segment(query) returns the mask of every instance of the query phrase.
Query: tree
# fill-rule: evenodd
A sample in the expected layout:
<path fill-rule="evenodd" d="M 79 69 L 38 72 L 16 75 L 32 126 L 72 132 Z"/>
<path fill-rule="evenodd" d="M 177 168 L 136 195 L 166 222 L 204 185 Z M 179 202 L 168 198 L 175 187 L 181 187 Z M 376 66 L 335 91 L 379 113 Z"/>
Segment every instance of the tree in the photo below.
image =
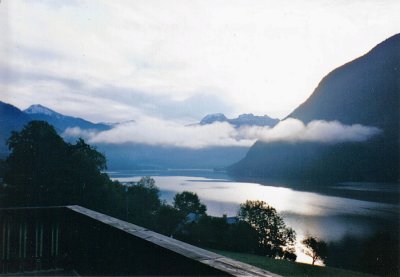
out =
<path fill-rule="evenodd" d="M 187 215 L 190 213 L 194 213 L 198 215 L 202 215 L 206 214 L 206 206 L 200 202 L 200 201 L 197 194 L 192 192 L 184 191 L 181 193 L 179 193 L 175 195 L 173 204 L 176 209 L 180 210 L 183 214 Z"/>
<path fill-rule="evenodd" d="M 400 253 L 399 249 L 400 245 L 400 238 L 398 232 L 386 230 L 386 231 L 377 232 L 373 235 L 365 240 L 362 244 L 361 254 L 361 265 L 363 270 L 374 274 L 386 276 L 398 276 L 400 269 L 399 260 L 400 262 Z"/>
<path fill-rule="evenodd" d="M 288 255 L 288 253 L 295 253 L 294 245 L 296 237 L 295 232 L 293 229 L 286 227 L 283 218 L 279 216 L 274 208 L 268 205 L 263 201 L 248 201 L 240 205 L 240 209 L 238 215 L 239 219 L 249 223 L 258 233 L 259 245 L 260 251 L 261 253 L 271 257 L 279 257 L 283 258 L 288 257 L 292 257 L 292 255 Z"/>
<path fill-rule="evenodd" d="M 5 181 L 10 187 L 8 191 L 9 199 L 9 205 L 58 205 L 77 204 L 96 209 L 104 212 L 104 199 L 107 195 L 112 182 L 107 175 L 100 172 L 106 168 L 106 158 L 94 148 L 87 144 L 80 138 L 75 145 L 66 143 L 57 133 L 51 125 L 43 121 L 31 121 L 19 132 L 13 132 L 7 142 L 9 148 L 11 152 L 6 161 Z"/>
<path fill-rule="evenodd" d="M 192 222 L 186 225 L 184 231 L 188 232 L 189 236 L 187 239 L 189 242 L 202 247 L 212 248 L 219 249 L 226 249 L 226 245 L 227 233 L 229 226 L 224 218 L 218 217 L 213 217 L 204 215 L 199 218 L 197 222 Z"/>
<path fill-rule="evenodd" d="M 236 223 L 229 225 L 229 229 L 227 233 L 227 249 L 231 251 L 240 252 L 252 253 L 256 253 L 258 248 L 258 233 L 255 229 L 251 227 L 251 225 L 244 221 L 239 221 Z"/>
<path fill-rule="evenodd" d="M 325 262 L 327 253 L 327 246 L 326 242 L 322 240 L 318 240 L 317 238 L 311 236 L 307 236 L 306 238 L 302 240 L 302 244 L 307 248 L 304 251 L 304 253 L 312 258 L 312 265 L 314 265 L 317 260 L 319 260 L 323 262 Z"/>
<path fill-rule="evenodd" d="M 106 159 L 104 155 L 100 153 L 93 147 L 85 143 L 84 139 L 79 139 L 75 144 L 68 144 L 68 154 L 67 152 L 68 160 L 66 166 L 67 166 L 69 185 L 61 190 L 61 192 L 66 193 L 66 188 L 73 188 L 75 191 L 67 193 L 73 195 L 72 201 L 86 205 L 88 207 L 100 207 L 105 205 L 103 201 L 110 189 L 111 182 L 108 176 L 101 172 L 106 169 Z"/>
<path fill-rule="evenodd" d="M 2 198 L 0 206 L 29 206 L 62 205 L 76 204 L 121 218 L 125 218 L 127 207 L 129 214 L 129 220 L 145 226 L 150 227 L 154 225 L 156 212 L 160 211 L 160 217 L 165 218 L 161 214 L 167 213 L 172 214 L 168 208 L 160 210 L 159 190 L 155 185 L 155 180 L 149 177 L 144 177 L 128 189 L 117 181 L 111 181 L 108 175 L 102 171 L 106 169 L 106 159 L 104 155 L 88 144 L 83 139 L 79 139 L 75 144 L 66 143 L 51 125 L 44 121 L 31 121 L 19 132 L 13 132 L 7 142 L 10 150 L 10 154 L 5 163 L 4 182 L 8 185 L 1 188 L 1 193 L 7 197 Z M 169 232 L 170 226 L 165 232 Z"/>
<path fill-rule="evenodd" d="M 30 205 L 47 204 L 52 204 L 50 195 L 53 195 L 53 200 L 57 202 L 57 189 L 61 186 L 68 184 L 65 178 L 67 174 L 65 166 L 67 161 L 68 146 L 57 133 L 52 126 L 45 122 L 41 121 L 32 121 L 25 126 L 20 132 L 13 132 L 7 142 L 9 148 L 11 152 L 6 161 L 5 182 L 13 188 L 14 204 Z"/>
<path fill-rule="evenodd" d="M 153 219 L 158 209 L 160 208 L 161 202 L 159 198 L 159 190 L 155 183 L 154 179 L 150 177 L 142 177 L 138 182 L 133 184 L 134 185 L 129 186 L 127 193 L 128 201 L 127 199 L 128 211 L 128 220 L 136 224 L 145 226 L 149 228 L 154 224 Z"/>
<path fill-rule="evenodd" d="M 184 221 L 185 217 L 181 212 L 172 206 L 165 203 L 162 203 L 162 204 L 157 211 L 155 215 L 155 220 L 154 229 L 157 233 L 158 232 L 167 236 L 174 236 L 180 223 Z"/>

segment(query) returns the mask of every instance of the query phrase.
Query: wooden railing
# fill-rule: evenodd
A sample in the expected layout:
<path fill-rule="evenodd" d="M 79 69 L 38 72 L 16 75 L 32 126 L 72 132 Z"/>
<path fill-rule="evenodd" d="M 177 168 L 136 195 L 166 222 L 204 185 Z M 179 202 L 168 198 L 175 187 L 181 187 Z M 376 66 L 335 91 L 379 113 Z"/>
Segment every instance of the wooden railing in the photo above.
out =
<path fill-rule="evenodd" d="M 15 208 L 0 209 L 0 274 L 33 273 L 37 276 L 41 272 L 61 271 L 69 274 L 73 272 L 82 276 L 89 275 L 179 275 L 236 276 L 278 276 L 269 272 L 219 255 L 194 246 L 162 235 L 130 223 L 78 206 L 66 206 L 64 207 Z"/>
<path fill-rule="evenodd" d="M 0 266 L 0 273 L 37 272 L 47 270 L 55 270 L 61 267 L 60 263 L 62 255 L 60 249 L 60 221 L 62 214 L 62 208 L 43 209 L 41 208 L 20 208 L 18 209 L 4 209 L 0 210 L 0 249 L 1 253 Z"/>

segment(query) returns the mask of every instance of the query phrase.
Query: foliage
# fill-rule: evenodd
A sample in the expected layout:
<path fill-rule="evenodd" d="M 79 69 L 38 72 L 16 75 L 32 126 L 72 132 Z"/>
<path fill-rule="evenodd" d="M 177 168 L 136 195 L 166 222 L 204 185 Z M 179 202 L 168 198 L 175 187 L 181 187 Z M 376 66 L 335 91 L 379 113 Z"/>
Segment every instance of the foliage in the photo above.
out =
<path fill-rule="evenodd" d="M 227 234 L 226 233 L 227 246 L 225 249 L 232 251 L 252 253 L 256 253 L 258 248 L 258 235 L 257 231 L 253 228 L 246 222 L 242 221 L 238 221 L 238 222 L 234 224 L 230 224 Z"/>
<path fill-rule="evenodd" d="M 182 192 L 175 195 L 173 204 L 175 208 L 179 210 L 186 215 L 190 213 L 194 213 L 198 215 L 201 215 L 206 214 L 207 209 L 205 205 L 201 203 L 196 193 L 185 191 Z"/>
<path fill-rule="evenodd" d="M 279 257 L 283 258 L 292 256 L 295 252 L 294 245 L 296 237 L 295 232 L 293 229 L 286 227 L 283 218 L 279 216 L 274 208 L 268 205 L 263 201 L 248 201 L 240 205 L 240 209 L 238 215 L 240 219 L 250 224 L 258 233 L 259 245 L 259 249 L 261 253 L 271 257 Z M 292 255 L 285 254 L 287 253 L 292 253 Z"/>
<path fill-rule="evenodd" d="M 177 238 L 202 247 L 252 253 L 256 253 L 273 257 L 279 257 L 293 261 L 297 258 L 294 251 L 295 233 L 291 228 L 287 228 L 282 218 L 276 214 L 276 210 L 265 203 L 261 201 L 248 201 L 242 205 L 239 214 L 240 221 L 228 225 L 226 217 L 215 217 L 203 215 L 196 221 L 184 224 L 177 234 Z M 179 193 L 175 199 L 179 198 Z"/>
<path fill-rule="evenodd" d="M 5 161 L 0 159 L 0 178 L 3 178 L 5 171 Z"/>
<path fill-rule="evenodd" d="M 187 225 L 185 230 L 189 235 L 189 241 L 194 244 L 204 247 L 211 247 L 223 249 L 225 244 L 226 238 L 226 234 L 228 229 L 228 225 L 223 218 L 218 218 L 204 215 L 197 222 L 193 222 Z"/>
<path fill-rule="evenodd" d="M 127 192 L 127 204 L 128 220 L 137 224 L 142 225 L 146 227 L 151 227 L 153 223 L 153 219 L 157 210 L 161 207 L 161 202 L 159 198 L 159 189 L 156 187 L 154 179 L 147 177 L 143 177 L 137 182 L 128 187 Z"/>
<path fill-rule="evenodd" d="M 185 217 L 186 216 L 172 206 L 165 203 L 163 203 L 156 212 L 155 215 L 154 226 L 154 230 L 158 232 L 167 236 L 174 236 L 178 230 L 179 225 L 184 221 Z"/>
<path fill-rule="evenodd" d="M 255 253 L 258 248 L 258 234 L 247 222 L 239 222 L 232 224 L 228 224 L 225 217 L 214 217 L 206 215 L 202 215 L 197 222 L 193 222 L 187 223 L 182 226 L 177 234 L 177 238 L 196 245 L 207 248 L 221 249 L 244 252 Z"/>
<path fill-rule="evenodd" d="M 400 253 L 399 249 L 400 243 L 400 238 L 397 232 L 392 233 L 389 231 L 384 232 L 378 232 L 366 240 L 363 246 L 361 258 L 362 270 L 376 274 L 387 276 L 395 276 L 399 274 L 400 270 L 400 263 L 399 265 L 400 257 Z"/>
<path fill-rule="evenodd" d="M 20 133 L 13 132 L 7 143 L 11 152 L 6 161 L 5 183 L 10 184 L 15 191 L 14 195 L 19 199 L 12 199 L 18 204 L 36 205 L 50 202 L 51 196 L 57 196 L 57 188 L 66 183 L 65 176 L 66 174 L 64 166 L 67 162 L 66 154 L 68 151 L 68 146 L 56 132 L 53 127 L 44 122 L 34 121 L 28 124 Z"/>
<path fill-rule="evenodd" d="M 11 152 L 6 161 L 5 182 L 10 185 L 11 197 L 10 201 L 15 205 L 53 205 L 80 204 L 92 208 L 97 207 L 104 186 L 108 186 L 113 182 L 100 171 L 106 168 L 106 161 L 105 156 L 79 138 L 76 144 L 70 144 L 63 141 L 52 126 L 43 121 L 31 121 L 19 132 L 13 132 L 7 142 L 9 148 Z"/>
<path fill-rule="evenodd" d="M 327 253 L 327 246 L 326 242 L 322 240 L 318 240 L 317 238 L 310 236 L 309 236 L 302 240 L 302 244 L 307 248 L 304 251 L 304 253 L 312 258 L 312 265 L 314 265 L 317 260 L 324 262 L 326 261 Z"/>

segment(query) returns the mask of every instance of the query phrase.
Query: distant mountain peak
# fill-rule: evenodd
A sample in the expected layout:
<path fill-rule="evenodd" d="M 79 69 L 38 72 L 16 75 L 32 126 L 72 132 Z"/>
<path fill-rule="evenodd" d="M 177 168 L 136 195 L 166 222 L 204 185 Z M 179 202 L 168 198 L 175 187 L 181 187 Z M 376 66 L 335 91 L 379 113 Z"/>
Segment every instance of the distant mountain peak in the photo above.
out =
<path fill-rule="evenodd" d="M 245 113 L 247 114 L 242 114 L 237 117 L 238 118 L 229 119 L 229 122 L 234 125 L 239 127 L 240 126 L 272 126 L 276 125 L 279 121 L 279 119 L 272 118 L 266 115 L 262 116 L 257 116 L 251 113 Z"/>
<path fill-rule="evenodd" d="M 257 116 L 251 113 L 240 114 L 237 118 L 233 118 L 229 119 L 224 114 L 220 113 L 211 114 L 207 115 L 200 121 L 200 125 L 204 125 L 211 124 L 215 122 L 226 122 L 236 127 L 247 126 L 272 126 L 276 125 L 279 121 L 279 119 L 270 118 L 270 117 L 266 115 L 262 116 Z"/>
<path fill-rule="evenodd" d="M 104 124 L 100 123 L 96 124 L 78 117 L 68 116 L 69 115 L 64 115 L 42 105 L 38 104 L 34 104 L 28 108 L 23 111 L 25 115 L 29 116 L 30 120 L 42 120 L 46 121 L 55 127 L 58 132 L 64 132 L 68 128 L 74 127 L 78 127 L 82 129 L 107 130 L 116 125 L 114 124 Z"/>
<path fill-rule="evenodd" d="M 200 122 L 201 125 L 211 124 L 215 122 L 224 122 L 228 120 L 226 116 L 224 114 L 220 113 L 216 113 L 212 114 L 209 114 L 204 117 Z"/>
<path fill-rule="evenodd" d="M 43 114 L 49 116 L 58 116 L 56 117 L 62 116 L 62 115 L 49 108 L 46 107 L 39 104 L 36 104 L 32 105 L 23 111 L 28 114 Z"/>
<path fill-rule="evenodd" d="M 241 114 L 237 117 L 240 118 L 250 118 L 254 117 L 254 114 L 250 113 L 244 113 L 246 114 Z"/>

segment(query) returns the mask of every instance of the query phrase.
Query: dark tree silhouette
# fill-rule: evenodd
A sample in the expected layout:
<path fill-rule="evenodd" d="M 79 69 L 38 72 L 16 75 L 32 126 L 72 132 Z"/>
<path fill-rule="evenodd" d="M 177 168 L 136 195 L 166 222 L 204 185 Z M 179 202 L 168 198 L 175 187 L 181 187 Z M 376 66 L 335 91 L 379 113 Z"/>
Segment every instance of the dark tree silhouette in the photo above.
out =
<path fill-rule="evenodd" d="M 326 242 L 322 240 L 318 240 L 317 238 L 310 236 L 309 236 L 304 239 L 303 239 L 302 243 L 306 248 L 304 251 L 304 253 L 312 258 L 312 265 L 314 265 L 316 261 L 320 260 L 321 261 L 325 262 L 326 261 L 327 253 L 327 246 Z"/>
<path fill-rule="evenodd" d="M 182 192 L 175 195 L 173 204 L 176 209 L 180 210 L 183 214 L 187 215 L 190 213 L 194 213 L 200 215 L 206 214 L 207 209 L 205 205 L 201 203 L 196 193 L 185 191 Z"/>
<path fill-rule="evenodd" d="M 259 234 L 259 244 L 261 251 L 261 253 L 271 257 L 279 257 L 283 258 L 288 257 L 293 260 L 293 255 L 288 255 L 288 253 L 295 253 L 294 245 L 296 237 L 294 230 L 286 226 L 282 217 L 279 216 L 274 208 L 268 205 L 263 201 L 248 201 L 240 205 L 240 209 L 238 215 L 240 219 L 249 223 Z"/>
<path fill-rule="evenodd" d="M 398 231 L 393 230 L 393 232 L 387 230 L 387 231 L 375 233 L 372 237 L 368 238 L 364 243 L 362 249 L 361 261 L 362 269 L 375 274 L 387 276 L 398 276 L 400 269 L 400 253 L 399 249 L 400 245 L 400 239 Z"/>
<path fill-rule="evenodd" d="M 128 199 L 127 203 L 128 215 L 128 220 L 136 224 L 144 226 L 149 228 L 154 225 L 154 219 L 156 212 L 161 206 L 161 202 L 159 198 L 159 190 L 155 183 L 154 179 L 149 177 L 142 177 L 137 183 L 133 183 L 132 185 L 128 187 L 127 195 Z"/>
<path fill-rule="evenodd" d="M 258 245 L 258 232 L 253 228 L 246 222 L 242 221 L 238 221 L 238 222 L 234 224 L 230 224 L 229 229 L 226 236 L 227 244 L 227 249 L 232 251 L 252 253 L 257 253 Z"/>
<path fill-rule="evenodd" d="M 172 236 L 174 237 L 177 231 L 179 225 L 184 221 L 185 217 L 181 212 L 172 206 L 165 203 L 163 203 L 159 208 L 156 213 L 155 216 L 155 222 L 154 227 L 155 231 L 168 236 Z"/>
<path fill-rule="evenodd" d="M 42 205 L 56 205 L 77 204 L 102 211 L 112 210 L 111 205 L 107 206 L 104 200 L 109 197 L 109 193 L 113 184 L 107 175 L 101 172 L 106 168 L 106 160 L 104 155 L 80 139 L 74 144 L 67 143 L 60 137 L 52 126 L 43 121 L 31 121 L 19 132 L 13 132 L 7 142 L 9 148 L 11 152 L 6 161 L 5 176 L 4 180 L 7 185 L 8 205 L 31 205 L 35 206 Z"/>
<path fill-rule="evenodd" d="M 14 191 L 13 196 L 16 196 L 13 200 L 14 204 L 23 205 L 51 204 L 51 195 L 53 201 L 59 201 L 57 190 L 60 186 L 68 185 L 65 165 L 68 161 L 67 155 L 68 151 L 68 146 L 56 132 L 52 126 L 45 122 L 39 121 L 32 121 L 20 132 L 13 132 L 7 143 L 11 152 L 6 161 L 5 181 Z"/>

